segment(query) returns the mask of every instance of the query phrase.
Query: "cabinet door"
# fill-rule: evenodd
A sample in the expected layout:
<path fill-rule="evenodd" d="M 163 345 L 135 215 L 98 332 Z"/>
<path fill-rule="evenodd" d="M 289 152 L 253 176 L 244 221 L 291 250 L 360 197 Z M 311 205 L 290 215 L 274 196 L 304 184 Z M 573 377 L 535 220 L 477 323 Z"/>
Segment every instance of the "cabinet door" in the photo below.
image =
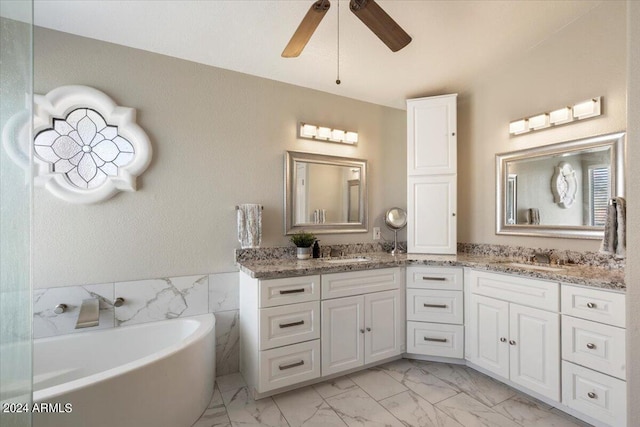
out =
<path fill-rule="evenodd" d="M 408 165 L 407 170 L 409 175 L 442 174 L 456 174 L 457 153 L 456 124 L 457 119 L 456 106 L 456 95 L 446 95 L 444 96 L 407 100 L 407 136 L 408 140 L 407 151 Z"/>
<path fill-rule="evenodd" d="M 509 310 L 510 379 L 514 382 L 554 400 L 560 401 L 560 333 L 559 314 L 523 306 L 516 304 L 511 304 Z"/>
<path fill-rule="evenodd" d="M 356 296 L 322 301 L 321 337 L 322 365 L 322 375 L 324 376 L 360 366 L 364 364 L 364 296 Z"/>
<path fill-rule="evenodd" d="M 388 291 L 364 295 L 365 313 L 365 363 L 370 363 L 397 355 L 401 354 L 401 349 L 404 338 L 402 305 L 400 290 Z"/>
<path fill-rule="evenodd" d="M 408 222 L 407 227 L 408 253 L 455 254 L 457 249 L 456 232 L 457 227 L 456 214 L 456 175 L 450 175 L 438 176 L 408 177 Z"/>
<path fill-rule="evenodd" d="M 509 303 L 491 298 L 472 294 L 470 300 L 470 311 L 471 317 L 468 327 L 470 349 L 469 350 L 469 360 L 475 364 L 499 375 L 505 378 L 509 378 Z"/>

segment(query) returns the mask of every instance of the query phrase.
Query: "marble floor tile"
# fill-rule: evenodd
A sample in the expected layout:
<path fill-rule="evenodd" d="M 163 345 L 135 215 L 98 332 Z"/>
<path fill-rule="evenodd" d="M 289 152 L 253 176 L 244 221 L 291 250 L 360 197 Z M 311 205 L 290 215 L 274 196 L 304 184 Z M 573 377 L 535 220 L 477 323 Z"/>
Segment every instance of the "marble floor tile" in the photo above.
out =
<path fill-rule="evenodd" d="M 330 406 L 326 403 L 317 391 L 312 387 L 307 387 L 274 396 L 273 399 L 291 427 L 346 427 L 346 425 Z"/>
<path fill-rule="evenodd" d="M 343 376 L 320 383 L 313 385 L 314 388 L 324 399 L 338 395 L 347 391 L 358 389 L 358 387 L 348 376 Z"/>
<path fill-rule="evenodd" d="M 411 427 L 422 427 L 426 426 L 433 427 L 465 427 L 421 397 L 409 389 L 408 391 L 392 396 L 379 402 L 383 406 L 397 418 L 406 426 Z"/>
<path fill-rule="evenodd" d="M 288 427 L 289 425 L 273 399 L 269 397 L 255 401 L 252 397 L 247 386 L 237 390 L 222 392 L 222 398 L 227 409 L 227 413 L 231 421 L 233 426 L 257 425 L 267 427 Z"/>
<path fill-rule="evenodd" d="M 516 422 L 524 427 L 577 427 L 583 424 L 578 424 L 578 420 L 574 421 L 566 417 L 562 417 L 550 411 L 550 407 L 542 403 L 529 398 L 520 393 L 515 396 L 493 407 L 493 410 Z"/>
<path fill-rule="evenodd" d="M 192 427 L 231 427 L 231 423 L 224 404 L 220 390 L 219 390 L 216 385 L 212 399 L 207 408 L 200 418 Z"/>
<path fill-rule="evenodd" d="M 577 426 L 584 427 L 593 427 L 592 424 L 587 423 L 572 416 L 558 409 L 554 408 L 553 407 L 550 411 L 550 412 L 562 418 L 564 418 L 568 419 L 572 422 Z"/>
<path fill-rule="evenodd" d="M 521 427 L 516 422 L 507 418 L 464 393 L 459 394 L 434 405 L 459 423 L 466 427 Z"/>
<path fill-rule="evenodd" d="M 219 376 L 216 376 L 216 385 L 222 393 L 229 391 L 236 390 L 243 387 L 247 385 L 241 373 L 237 372 L 236 373 Z"/>
<path fill-rule="evenodd" d="M 458 394 L 461 391 L 456 387 L 427 372 L 406 360 L 401 360 L 382 365 L 380 368 L 386 372 L 393 378 L 431 403 L 436 403 Z"/>
<path fill-rule="evenodd" d="M 366 369 L 349 375 L 349 378 L 368 394 L 377 401 L 389 397 L 407 390 L 407 387 L 406 387 L 391 377 L 383 370 L 374 368 L 370 369 Z"/>
<path fill-rule="evenodd" d="M 493 379 L 473 369 L 460 365 L 441 363 L 413 361 L 416 366 L 438 377 L 448 383 L 453 385 L 475 399 L 490 407 L 502 402 L 514 396 L 517 392 L 508 386 Z"/>
<path fill-rule="evenodd" d="M 356 389 L 337 395 L 326 400 L 347 425 L 351 427 L 357 426 L 362 427 L 383 427 L 401 427 L 404 425 L 382 406 L 361 389 Z"/>

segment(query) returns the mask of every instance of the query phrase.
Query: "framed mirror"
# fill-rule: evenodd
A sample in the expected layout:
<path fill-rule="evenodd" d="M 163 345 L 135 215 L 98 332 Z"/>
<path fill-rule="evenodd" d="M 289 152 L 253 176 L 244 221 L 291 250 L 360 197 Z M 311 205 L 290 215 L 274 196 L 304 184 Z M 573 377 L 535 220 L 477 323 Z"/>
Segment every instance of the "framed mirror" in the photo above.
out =
<path fill-rule="evenodd" d="M 294 234 L 302 229 L 317 234 L 367 232 L 368 228 L 367 173 L 367 160 L 360 159 L 287 151 L 285 157 L 285 235 Z"/>
<path fill-rule="evenodd" d="M 595 239 L 601 239 L 609 200 L 614 197 L 624 197 L 625 159 L 624 132 L 621 132 L 511 152 L 496 154 L 496 234 Z"/>

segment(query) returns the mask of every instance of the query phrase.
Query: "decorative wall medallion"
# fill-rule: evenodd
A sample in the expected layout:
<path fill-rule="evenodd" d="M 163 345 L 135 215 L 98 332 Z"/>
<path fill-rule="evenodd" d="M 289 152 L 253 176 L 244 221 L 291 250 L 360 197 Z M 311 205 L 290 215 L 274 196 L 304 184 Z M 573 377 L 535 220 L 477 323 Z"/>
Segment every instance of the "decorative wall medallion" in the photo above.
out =
<path fill-rule="evenodd" d="M 120 191 L 136 191 L 136 177 L 142 173 L 150 163 L 152 151 L 147 134 L 135 123 L 136 113 L 135 109 L 119 106 L 103 92 L 87 86 L 61 86 L 44 95 L 34 95 L 34 145 L 35 185 L 44 187 L 57 197 L 72 203 L 96 203 L 110 198 Z"/>
<path fill-rule="evenodd" d="M 551 187 L 554 198 L 554 202 L 563 208 L 570 208 L 575 201 L 577 190 L 577 181 L 573 167 L 568 162 L 561 162 L 556 168 L 551 183 Z"/>

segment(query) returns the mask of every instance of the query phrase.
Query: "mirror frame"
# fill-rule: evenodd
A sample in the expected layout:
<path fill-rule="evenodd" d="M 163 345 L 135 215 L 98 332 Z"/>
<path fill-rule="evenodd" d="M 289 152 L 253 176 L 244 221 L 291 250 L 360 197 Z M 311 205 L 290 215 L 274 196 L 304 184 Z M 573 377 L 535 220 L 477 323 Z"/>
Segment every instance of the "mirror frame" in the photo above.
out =
<path fill-rule="evenodd" d="M 614 133 L 564 142 L 510 152 L 496 154 L 496 234 L 507 235 L 520 235 L 542 237 L 591 239 L 602 239 L 604 234 L 603 227 L 530 224 L 506 224 L 506 212 L 507 166 L 509 162 L 566 153 L 573 153 L 599 147 L 611 147 L 611 159 L 610 164 L 612 197 L 624 197 L 625 175 L 625 132 Z"/>
<path fill-rule="evenodd" d="M 303 230 L 317 234 L 356 233 L 366 233 L 368 229 L 368 203 L 367 180 L 367 160 L 361 159 L 291 151 L 287 151 L 285 155 L 285 196 L 284 217 L 285 235 L 291 235 Z M 293 191 L 296 178 L 295 173 L 295 164 L 300 161 L 313 163 L 346 167 L 355 167 L 360 168 L 360 196 L 359 201 L 360 217 L 358 222 L 314 224 L 295 225 L 295 203 Z"/>

